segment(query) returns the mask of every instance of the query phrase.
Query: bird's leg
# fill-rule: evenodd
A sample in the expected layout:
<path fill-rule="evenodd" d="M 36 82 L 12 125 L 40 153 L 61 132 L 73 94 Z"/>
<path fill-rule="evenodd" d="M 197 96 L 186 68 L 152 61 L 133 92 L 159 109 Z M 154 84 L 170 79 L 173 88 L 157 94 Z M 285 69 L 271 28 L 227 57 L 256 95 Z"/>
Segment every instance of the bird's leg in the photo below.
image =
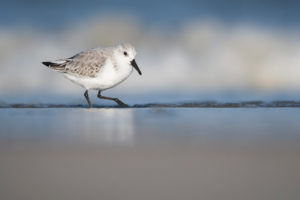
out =
<path fill-rule="evenodd" d="M 97 97 L 101 99 L 112 100 L 119 104 L 121 107 L 128 107 L 128 105 L 124 103 L 120 100 L 117 98 L 106 97 L 101 95 L 101 91 L 99 90 Z"/>
<path fill-rule="evenodd" d="M 84 95 L 89 105 L 89 108 L 92 108 L 92 105 L 89 99 L 88 92 L 88 91 L 87 89 L 84 93 Z"/>

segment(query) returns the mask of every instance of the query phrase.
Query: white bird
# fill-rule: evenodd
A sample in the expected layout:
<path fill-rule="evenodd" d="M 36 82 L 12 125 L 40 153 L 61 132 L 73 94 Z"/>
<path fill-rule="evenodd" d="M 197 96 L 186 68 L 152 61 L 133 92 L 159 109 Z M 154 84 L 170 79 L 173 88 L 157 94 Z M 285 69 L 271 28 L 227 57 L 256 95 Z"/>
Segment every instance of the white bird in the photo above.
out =
<path fill-rule="evenodd" d="M 56 60 L 51 62 L 42 62 L 43 64 L 52 69 L 59 72 L 64 73 L 65 77 L 77 84 L 85 88 L 84 95 L 88 103 L 90 108 L 92 107 L 88 94 L 88 90 L 98 90 L 98 98 L 102 99 L 113 100 L 121 106 L 126 107 L 127 105 L 117 98 L 106 97 L 101 95 L 101 92 L 105 90 L 113 87 L 119 84 L 128 78 L 132 71 L 134 67 L 141 76 L 142 74 L 135 60 L 136 54 L 135 48 L 129 44 L 122 44 L 115 47 L 100 48 L 96 48 L 81 52 L 69 58 Z"/>

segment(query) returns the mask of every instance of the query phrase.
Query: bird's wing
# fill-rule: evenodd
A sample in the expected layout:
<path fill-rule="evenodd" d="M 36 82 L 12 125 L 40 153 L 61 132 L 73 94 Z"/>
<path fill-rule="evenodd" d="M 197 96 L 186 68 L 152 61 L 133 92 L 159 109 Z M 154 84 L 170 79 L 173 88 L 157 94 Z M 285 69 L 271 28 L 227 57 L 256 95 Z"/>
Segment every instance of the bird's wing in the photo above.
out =
<path fill-rule="evenodd" d="M 105 63 L 107 59 L 107 55 L 102 51 L 92 50 L 88 50 L 75 55 L 65 60 L 67 61 L 65 68 L 65 72 L 82 76 L 95 77 L 96 75 L 105 64 Z"/>

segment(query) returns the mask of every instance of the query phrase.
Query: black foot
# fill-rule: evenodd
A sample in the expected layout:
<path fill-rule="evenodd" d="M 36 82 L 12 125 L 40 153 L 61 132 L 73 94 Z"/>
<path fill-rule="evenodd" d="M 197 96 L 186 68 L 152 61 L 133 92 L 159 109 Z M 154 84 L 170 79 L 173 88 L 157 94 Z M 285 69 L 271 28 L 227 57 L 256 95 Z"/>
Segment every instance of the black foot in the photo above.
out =
<path fill-rule="evenodd" d="M 99 91 L 97 97 L 101 99 L 112 100 L 116 102 L 119 106 L 124 107 L 128 107 L 128 105 L 124 103 L 120 100 L 118 98 L 106 97 L 101 95 L 101 91 Z"/>
<path fill-rule="evenodd" d="M 128 105 L 124 103 L 120 100 L 117 98 L 115 98 L 114 101 L 120 105 L 122 107 L 130 107 Z"/>

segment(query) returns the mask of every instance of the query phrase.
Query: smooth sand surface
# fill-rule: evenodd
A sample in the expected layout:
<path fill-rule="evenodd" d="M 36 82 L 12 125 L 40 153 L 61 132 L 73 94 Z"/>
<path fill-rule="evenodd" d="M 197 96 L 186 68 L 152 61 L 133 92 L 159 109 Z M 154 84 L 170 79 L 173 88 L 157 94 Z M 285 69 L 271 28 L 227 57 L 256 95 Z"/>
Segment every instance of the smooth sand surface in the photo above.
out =
<path fill-rule="evenodd" d="M 0 110 L 0 199 L 22 199 L 37 200 L 70 199 L 74 200 L 93 199 L 151 200 L 214 199 L 230 200 L 239 199 L 264 199 L 300 199 L 300 135 L 300 108 L 133 108 L 125 109 L 111 108 L 97 109 L 72 108 L 14 109 L 8 108 Z"/>

